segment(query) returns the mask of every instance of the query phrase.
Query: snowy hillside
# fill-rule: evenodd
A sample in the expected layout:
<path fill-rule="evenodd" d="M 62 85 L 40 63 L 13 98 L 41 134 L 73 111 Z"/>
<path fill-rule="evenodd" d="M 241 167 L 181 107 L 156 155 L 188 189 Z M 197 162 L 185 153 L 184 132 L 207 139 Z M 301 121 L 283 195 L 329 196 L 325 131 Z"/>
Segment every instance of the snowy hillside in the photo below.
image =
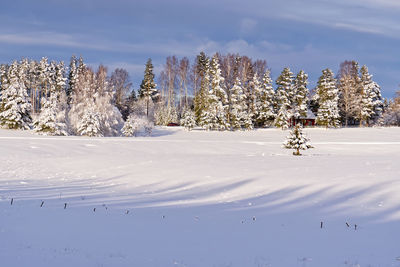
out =
<path fill-rule="evenodd" d="M 231 267 L 302 266 L 400 266 L 399 226 L 400 222 L 400 128 L 314 129 L 304 129 L 314 148 L 303 152 L 303 156 L 297 157 L 281 146 L 289 132 L 273 129 L 242 132 L 207 132 L 198 130 L 187 132 L 179 128 L 156 128 L 151 137 L 123 138 L 55 137 L 38 136 L 29 132 L 0 130 L 0 266 L 9 267 L 34 266 L 46 267 L 61 266 L 158 266 Z"/>

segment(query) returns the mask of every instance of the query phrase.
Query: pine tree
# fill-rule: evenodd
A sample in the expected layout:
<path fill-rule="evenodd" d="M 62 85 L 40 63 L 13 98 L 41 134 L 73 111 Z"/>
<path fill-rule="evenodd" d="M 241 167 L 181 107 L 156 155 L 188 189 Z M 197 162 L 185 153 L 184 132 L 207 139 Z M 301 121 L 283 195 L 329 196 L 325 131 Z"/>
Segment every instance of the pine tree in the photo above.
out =
<path fill-rule="evenodd" d="M 258 113 L 257 106 L 257 100 L 258 100 L 261 93 L 262 87 L 262 85 L 259 79 L 258 73 L 254 73 L 254 74 L 250 82 L 250 90 L 248 95 L 247 96 L 248 99 L 247 104 L 249 106 L 248 111 L 253 125 L 257 125 L 257 117 Z"/>
<path fill-rule="evenodd" d="M 8 66 L 4 64 L 1 64 L 0 67 L 0 93 L 1 95 L 1 91 L 5 89 L 6 88 L 7 80 L 7 70 Z"/>
<path fill-rule="evenodd" d="M 338 90 L 336 84 L 336 80 L 333 73 L 330 69 L 326 69 L 322 71 L 322 75 L 319 79 L 317 87 L 317 100 L 319 104 L 319 108 L 317 114 L 316 123 L 322 126 L 331 127 L 339 127 L 339 118 L 340 120 L 338 105 Z"/>
<path fill-rule="evenodd" d="M 209 58 L 202 51 L 196 58 L 197 63 L 196 72 L 200 78 L 200 89 L 196 93 L 194 100 L 194 110 L 197 124 L 202 127 L 207 123 L 204 122 L 205 116 L 204 112 L 207 110 L 209 101 L 208 97 L 210 88 L 210 65 Z"/>
<path fill-rule="evenodd" d="M 275 126 L 279 128 L 285 129 L 289 127 L 289 121 L 292 117 L 292 112 L 291 108 L 293 101 L 294 96 L 293 81 L 293 74 L 289 68 L 285 68 L 277 79 L 276 82 L 277 86 L 276 92 L 276 96 L 278 112 L 277 116 L 274 122 Z"/>
<path fill-rule="evenodd" d="M 283 146 L 286 148 L 290 149 L 294 149 L 293 155 L 297 156 L 301 155 L 300 150 L 306 150 L 310 148 L 314 148 L 309 144 L 309 139 L 304 136 L 302 132 L 302 129 L 300 125 L 296 125 L 291 131 L 289 136 L 287 136 L 287 140 L 284 142 Z"/>
<path fill-rule="evenodd" d="M 260 126 L 270 126 L 275 118 L 276 116 L 274 109 L 275 99 L 274 101 L 275 94 L 274 90 L 272 86 L 272 80 L 270 76 L 270 72 L 271 71 L 267 70 L 264 75 L 262 81 L 261 87 L 259 87 L 259 91 L 256 94 L 256 117 L 255 122 Z"/>
<path fill-rule="evenodd" d="M 68 81 L 68 85 L 66 93 L 68 98 L 68 103 L 70 103 L 72 99 L 72 94 L 75 90 L 75 88 L 77 81 L 78 77 L 77 72 L 77 68 L 76 63 L 77 65 L 77 60 L 75 55 L 72 55 L 70 62 L 69 69 Z"/>
<path fill-rule="evenodd" d="M 212 59 L 210 69 L 210 73 L 211 81 L 210 86 L 207 97 L 208 102 L 202 116 L 203 126 L 207 129 L 224 130 L 229 127 L 227 121 L 226 115 L 227 107 L 227 96 L 225 91 L 222 87 L 225 79 L 221 75 L 221 71 L 218 60 L 218 56 L 216 54 Z"/>
<path fill-rule="evenodd" d="M 55 70 L 55 75 L 54 80 L 55 90 L 59 92 L 63 91 L 66 92 L 66 84 L 65 69 L 64 62 L 61 61 L 60 63 L 56 65 Z"/>
<path fill-rule="evenodd" d="M 144 78 L 140 86 L 139 93 L 139 97 L 145 99 L 146 101 L 146 116 L 149 117 L 149 109 L 150 101 L 154 102 L 159 95 L 157 88 L 156 90 L 156 85 L 154 81 L 153 66 L 151 59 L 148 59 L 146 65 L 144 74 Z"/>
<path fill-rule="evenodd" d="M 50 63 L 49 65 L 48 60 L 45 56 L 39 61 L 37 72 L 39 84 L 39 101 L 36 106 L 38 108 L 34 111 L 39 113 L 41 106 L 40 106 L 42 98 L 46 98 L 50 91 L 51 79 L 51 73 L 52 69 L 50 67 Z"/>
<path fill-rule="evenodd" d="M 372 80 L 372 75 L 369 74 L 368 69 L 365 65 L 361 68 L 361 86 L 362 90 L 361 97 L 361 104 L 359 117 L 361 126 L 365 122 L 368 126 L 371 121 L 376 121 L 381 116 L 382 110 L 382 99 L 379 86 Z"/>
<path fill-rule="evenodd" d="M 28 95 L 26 91 L 25 84 L 23 79 L 25 70 L 19 66 L 15 60 L 12 65 L 8 69 L 6 77 L 2 82 L 2 87 L 0 105 L 0 125 L 4 126 L 10 129 L 30 129 L 31 118 L 30 114 L 31 106 L 28 101 Z"/>
<path fill-rule="evenodd" d="M 65 120 L 65 110 L 62 110 L 62 106 L 59 102 L 60 96 L 63 92 L 57 91 L 53 91 L 48 99 L 42 98 L 42 109 L 40 114 L 38 118 L 34 123 L 34 130 L 39 133 L 47 135 L 68 135 L 67 130 L 67 126 Z"/>
<path fill-rule="evenodd" d="M 182 126 L 189 131 L 193 129 L 196 125 L 195 115 L 193 111 L 189 109 L 186 109 L 183 114 L 183 116 L 180 123 L 181 123 Z"/>
<path fill-rule="evenodd" d="M 253 126 L 251 118 L 247 110 L 246 97 L 243 91 L 243 87 L 239 78 L 236 78 L 235 82 L 233 86 L 230 91 L 231 98 L 231 109 L 229 115 L 229 124 L 233 130 L 245 128 L 243 129 L 252 129 Z"/>
<path fill-rule="evenodd" d="M 100 137 L 104 135 L 101 132 L 101 120 L 100 115 L 95 109 L 94 105 L 92 103 L 85 111 L 83 116 L 78 125 L 78 130 L 77 130 L 79 135 L 93 137 Z"/>
<path fill-rule="evenodd" d="M 294 102 L 292 106 L 294 119 L 297 119 L 301 117 L 306 117 L 308 109 L 307 104 L 307 95 L 308 91 L 307 87 L 308 81 L 308 76 L 302 69 L 297 75 L 295 80 L 294 87 L 295 94 L 294 97 Z"/>
<path fill-rule="evenodd" d="M 67 103 L 66 90 L 65 92 L 66 79 L 64 76 L 64 65 L 62 61 L 58 64 L 52 61 L 48 68 L 48 88 L 49 92 L 45 95 L 50 94 L 50 96 L 42 99 L 41 111 L 40 114 L 34 123 L 34 129 L 36 132 L 48 135 L 68 135 L 68 130 L 66 120 Z"/>

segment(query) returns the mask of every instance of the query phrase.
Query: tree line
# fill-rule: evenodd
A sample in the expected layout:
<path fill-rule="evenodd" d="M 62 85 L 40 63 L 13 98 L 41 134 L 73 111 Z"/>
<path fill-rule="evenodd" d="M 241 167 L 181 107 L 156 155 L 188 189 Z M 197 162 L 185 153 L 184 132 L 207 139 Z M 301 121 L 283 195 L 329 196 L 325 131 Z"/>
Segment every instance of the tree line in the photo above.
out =
<path fill-rule="evenodd" d="M 72 57 L 68 68 L 61 62 L 56 62 L 43 58 L 39 61 L 24 59 L 7 64 L 0 65 L 0 123 L 2 127 L 13 129 L 33 129 L 41 134 L 60 135 L 115 136 L 122 134 L 128 136 L 135 135 L 142 127 L 147 132 L 151 131 L 153 123 L 157 125 L 180 124 L 189 129 L 198 126 L 208 130 L 227 130 L 250 129 L 257 127 L 272 127 L 287 128 L 311 116 L 315 116 L 317 124 L 326 127 L 336 127 L 352 125 L 368 126 L 375 125 L 400 125 L 400 95 L 388 102 L 382 98 L 379 85 L 374 81 L 366 66 L 359 67 L 356 61 L 346 61 L 342 63 L 337 76 L 329 69 L 323 70 L 316 87 L 309 91 L 308 75 L 302 70 L 295 75 L 289 68 L 285 68 L 276 80 L 275 87 L 265 60 L 254 60 L 248 57 L 235 54 L 222 55 L 217 53 L 211 57 L 201 52 L 191 65 L 188 58 L 168 57 L 157 80 L 157 86 L 151 58 L 146 63 L 143 80 L 137 93 L 132 88 L 128 72 L 121 68 L 116 68 L 109 76 L 107 67 L 101 65 L 95 70 L 87 66 L 82 58 Z"/>

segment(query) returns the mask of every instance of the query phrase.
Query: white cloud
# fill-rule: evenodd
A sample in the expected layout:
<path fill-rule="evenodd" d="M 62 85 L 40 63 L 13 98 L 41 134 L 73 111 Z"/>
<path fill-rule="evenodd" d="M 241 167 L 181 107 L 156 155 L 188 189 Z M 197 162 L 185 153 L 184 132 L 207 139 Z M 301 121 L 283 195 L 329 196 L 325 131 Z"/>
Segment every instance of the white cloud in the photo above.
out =
<path fill-rule="evenodd" d="M 241 20 L 240 25 L 240 32 L 244 34 L 247 34 L 252 32 L 256 29 L 257 23 L 257 21 L 253 19 L 249 18 L 245 18 Z"/>

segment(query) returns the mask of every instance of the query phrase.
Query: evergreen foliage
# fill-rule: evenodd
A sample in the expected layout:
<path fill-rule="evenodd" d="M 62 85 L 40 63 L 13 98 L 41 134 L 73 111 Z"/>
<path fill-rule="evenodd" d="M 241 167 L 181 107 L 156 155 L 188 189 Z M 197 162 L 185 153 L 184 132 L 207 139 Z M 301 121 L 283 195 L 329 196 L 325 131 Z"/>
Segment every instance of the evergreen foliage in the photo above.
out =
<path fill-rule="evenodd" d="M 0 125 L 7 128 L 12 129 L 30 129 L 30 124 L 32 120 L 30 115 L 31 107 L 30 103 L 28 101 L 28 96 L 25 85 L 24 80 L 25 76 L 25 71 L 15 60 L 12 65 L 8 67 L 7 73 L 3 73 L 2 78 L 2 85 L 0 105 Z"/>
<path fill-rule="evenodd" d="M 187 109 L 183 112 L 183 116 L 180 122 L 180 124 L 184 127 L 189 131 L 193 129 L 196 125 L 195 115 L 193 111 L 189 109 Z"/>
<path fill-rule="evenodd" d="M 62 107 L 62 103 L 60 103 L 61 95 L 64 92 L 58 91 L 53 91 L 48 99 L 44 98 L 42 100 L 42 109 L 40 115 L 34 123 L 34 130 L 39 133 L 46 135 L 68 135 L 66 120 L 65 116 L 66 112 Z"/>
<path fill-rule="evenodd" d="M 309 144 L 309 139 L 304 136 L 302 132 L 302 128 L 300 125 L 296 125 L 291 131 L 289 136 L 287 136 L 287 140 L 284 142 L 283 146 L 286 148 L 290 149 L 294 149 L 293 155 L 299 156 L 300 155 L 300 150 L 306 150 L 310 148 L 314 148 Z"/>
<path fill-rule="evenodd" d="M 229 115 L 229 124 L 233 130 L 242 129 L 252 129 L 253 126 L 251 118 L 247 111 L 246 96 L 243 91 L 243 87 L 239 78 L 236 78 L 235 82 L 233 86 L 230 91 L 231 99 L 231 109 Z"/>
<path fill-rule="evenodd" d="M 330 69 L 326 69 L 322 71 L 322 75 L 319 79 L 317 87 L 317 99 L 319 106 L 317 114 L 316 123 L 322 126 L 329 127 L 339 127 L 339 115 L 338 100 L 339 98 L 338 93 L 338 89 L 336 85 L 336 80 L 333 73 Z"/>
<path fill-rule="evenodd" d="M 92 105 L 91 105 L 84 110 L 84 114 L 77 127 L 77 131 L 79 135 L 84 136 L 95 137 L 99 137 L 103 136 L 102 132 L 101 131 L 101 121 L 100 114 L 96 111 L 94 106 Z"/>
<path fill-rule="evenodd" d="M 157 88 L 156 90 L 156 85 L 154 81 L 153 66 L 151 59 L 148 59 L 147 63 L 146 64 L 144 75 L 144 79 L 143 79 L 138 93 L 140 98 L 145 99 L 146 101 L 146 115 L 148 118 L 149 114 L 149 102 L 153 102 L 156 101 L 156 100 L 159 95 Z"/>
<path fill-rule="evenodd" d="M 145 117 L 144 116 L 130 115 L 126 121 L 121 131 L 124 136 L 129 137 L 136 136 L 143 132 L 147 135 L 151 134 L 153 128 L 153 124 Z"/>
<path fill-rule="evenodd" d="M 204 121 L 205 117 L 204 112 L 208 109 L 209 101 L 208 96 L 209 98 L 210 82 L 210 66 L 209 59 L 203 51 L 196 58 L 198 67 L 196 71 L 200 77 L 200 88 L 196 94 L 194 100 L 194 110 L 196 119 L 196 123 L 200 126 L 204 127 Z"/>
<path fill-rule="evenodd" d="M 224 79 L 221 75 L 221 72 L 217 54 L 211 60 L 210 72 L 210 76 L 211 80 L 207 98 L 208 102 L 206 104 L 201 116 L 202 125 L 205 129 L 210 130 L 224 130 L 229 128 L 226 116 L 227 108 L 228 108 L 227 101 L 227 95 L 224 89 L 223 90 Z"/>
<path fill-rule="evenodd" d="M 302 69 L 297 75 L 294 84 L 294 88 L 295 94 L 294 94 L 292 107 L 293 111 L 293 115 L 295 119 L 297 119 L 301 117 L 306 117 L 308 109 L 307 104 L 307 97 L 308 91 L 307 87 L 308 81 L 308 76 Z"/>
<path fill-rule="evenodd" d="M 372 80 L 372 75 L 369 74 L 368 69 L 365 65 L 361 68 L 360 74 L 361 72 L 361 89 L 362 87 L 361 102 L 360 113 L 359 117 L 361 126 L 365 122 L 368 126 L 372 122 L 377 121 L 381 116 L 383 103 L 382 102 L 382 97 L 381 97 L 379 85 Z"/>
<path fill-rule="evenodd" d="M 264 73 L 261 85 L 256 93 L 256 104 L 255 102 L 256 109 L 255 120 L 257 125 L 262 127 L 267 126 L 271 126 L 276 116 L 274 108 L 275 102 L 275 93 L 272 84 L 272 80 L 270 76 L 270 71 L 268 70 Z"/>
<path fill-rule="evenodd" d="M 159 105 L 158 106 L 154 114 L 155 120 L 155 124 L 158 125 L 162 125 L 166 126 L 170 123 L 177 123 L 178 121 L 178 115 L 176 107 L 172 106 L 168 107 L 169 106 Z"/>
<path fill-rule="evenodd" d="M 284 69 L 276 81 L 277 86 L 276 93 L 277 108 L 278 112 L 274 122 L 275 126 L 279 128 L 286 129 L 289 127 L 289 121 L 293 115 L 291 107 L 294 97 L 293 74 L 288 67 Z"/>

